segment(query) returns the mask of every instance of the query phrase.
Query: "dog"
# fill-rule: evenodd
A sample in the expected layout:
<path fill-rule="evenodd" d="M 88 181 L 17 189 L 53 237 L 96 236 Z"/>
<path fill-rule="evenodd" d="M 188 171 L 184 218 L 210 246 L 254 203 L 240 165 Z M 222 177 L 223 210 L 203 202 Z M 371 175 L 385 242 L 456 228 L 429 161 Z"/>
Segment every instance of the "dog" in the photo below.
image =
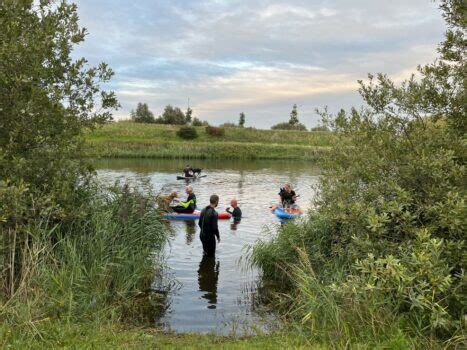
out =
<path fill-rule="evenodd" d="M 202 168 L 192 168 L 192 172 L 194 176 L 199 176 L 201 174 Z"/>
<path fill-rule="evenodd" d="M 157 195 L 155 199 L 157 206 L 159 209 L 165 212 L 169 212 L 170 210 L 170 205 L 174 199 L 178 197 L 178 193 L 177 192 L 173 192 L 166 196 Z"/>

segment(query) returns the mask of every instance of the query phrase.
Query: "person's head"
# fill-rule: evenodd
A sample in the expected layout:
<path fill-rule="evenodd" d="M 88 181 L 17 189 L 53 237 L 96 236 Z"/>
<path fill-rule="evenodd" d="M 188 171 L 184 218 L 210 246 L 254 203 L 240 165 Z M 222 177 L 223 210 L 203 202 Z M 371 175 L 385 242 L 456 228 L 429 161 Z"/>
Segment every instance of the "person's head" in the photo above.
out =
<path fill-rule="evenodd" d="M 238 203 L 236 199 L 234 198 L 232 198 L 230 202 L 230 205 L 234 208 L 236 208 L 238 205 Z"/>
<path fill-rule="evenodd" d="M 190 165 L 188 163 L 185 168 L 190 168 Z"/>
<path fill-rule="evenodd" d="M 192 186 L 188 185 L 189 186 L 186 186 L 185 190 L 187 194 L 191 194 L 193 193 L 193 189 Z"/>
<path fill-rule="evenodd" d="M 291 187 L 290 183 L 286 183 L 284 186 L 284 188 L 287 192 L 291 192 L 292 191 L 292 187 Z"/>
<path fill-rule="evenodd" d="M 215 194 L 214 194 L 210 196 L 210 205 L 214 207 L 218 207 L 217 206 L 219 202 L 219 196 Z"/>

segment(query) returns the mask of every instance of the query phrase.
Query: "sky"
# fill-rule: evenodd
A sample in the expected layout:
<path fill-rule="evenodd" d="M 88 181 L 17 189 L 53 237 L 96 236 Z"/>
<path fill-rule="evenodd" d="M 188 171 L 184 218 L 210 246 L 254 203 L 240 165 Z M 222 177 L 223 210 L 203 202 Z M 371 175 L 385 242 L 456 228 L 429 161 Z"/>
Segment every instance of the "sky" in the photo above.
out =
<path fill-rule="evenodd" d="M 437 3 L 429 0 L 223 0 L 76 0 L 81 25 L 89 31 L 85 41 L 76 48 L 74 56 L 87 58 L 92 65 L 105 61 L 116 72 L 112 82 L 105 87 L 115 91 L 122 107 L 114 114 L 114 119 L 128 119 L 130 110 L 135 108 L 138 102 L 145 102 L 157 117 L 168 103 L 185 110 L 190 104 L 194 116 L 214 124 L 237 122 L 240 111 L 246 114 L 246 126 L 268 128 L 275 123 L 287 121 L 293 104 L 297 104 L 299 120 L 309 127 L 316 126 L 320 120 L 314 109 L 327 106 L 331 112 L 361 106 L 357 80 L 366 79 L 368 73 L 386 73 L 396 81 L 401 81 L 415 72 L 417 65 L 431 62 L 437 57 L 436 48 L 442 39 L 445 28 Z"/>

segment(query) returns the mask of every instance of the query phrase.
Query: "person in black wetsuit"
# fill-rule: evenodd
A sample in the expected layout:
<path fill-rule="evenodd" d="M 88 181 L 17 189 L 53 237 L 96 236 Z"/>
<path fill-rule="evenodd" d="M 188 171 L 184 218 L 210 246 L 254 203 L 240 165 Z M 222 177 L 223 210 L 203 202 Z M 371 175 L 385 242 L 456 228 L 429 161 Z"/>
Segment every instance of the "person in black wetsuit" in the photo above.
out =
<path fill-rule="evenodd" d="M 290 208 L 294 207 L 297 196 L 295 192 L 289 183 L 285 183 L 284 188 L 281 188 L 279 195 L 280 195 L 281 203 L 284 209 L 285 208 Z"/>
<path fill-rule="evenodd" d="M 240 221 L 242 216 L 242 212 L 240 208 L 238 207 L 238 203 L 236 199 L 234 197 L 232 200 L 231 198 L 230 204 L 233 209 L 232 211 L 230 208 L 230 207 L 226 209 L 227 212 L 231 214 L 235 222 L 236 221 Z"/>
<path fill-rule="evenodd" d="M 179 203 L 177 206 L 171 207 L 174 212 L 179 213 L 186 213 L 190 214 L 194 212 L 196 208 L 196 197 L 191 186 L 186 186 L 186 190 L 185 190 L 188 196 L 186 201 L 179 201 Z"/>
<path fill-rule="evenodd" d="M 200 235 L 200 239 L 202 243 L 203 247 L 204 254 L 208 256 L 214 256 L 216 248 L 216 237 L 218 242 L 220 242 L 220 238 L 218 226 L 218 215 L 215 209 L 217 206 L 219 201 L 219 197 L 215 194 L 210 196 L 210 205 L 202 210 L 198 224 L 201 230 Z"/>
<path fill-rule="evenodd" d="M 186 167 L 182 170 L 184 171 L 182 171 L 185 177 L 194 177 L 193 170 L 191 166 L 190 165 L 186 165 Z"/>

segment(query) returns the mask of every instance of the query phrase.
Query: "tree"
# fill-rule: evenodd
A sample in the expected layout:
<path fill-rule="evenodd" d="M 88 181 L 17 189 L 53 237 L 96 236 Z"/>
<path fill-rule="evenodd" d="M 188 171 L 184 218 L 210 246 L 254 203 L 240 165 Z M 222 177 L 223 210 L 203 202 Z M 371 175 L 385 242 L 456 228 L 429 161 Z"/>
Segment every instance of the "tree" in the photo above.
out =
<path fill-rule="evenodd" d="M 188 105 L 187 110 L 185 114 L 185 120 L 186 124 L 190 124 L 192 121 L 192 115 L 193 111 Z"/>
<path fill-rule="evenodd" d="M 241 112 L 239 118 L 239 127 L 242 127 L 243 129 L 245 122 L 245 116 L 244 112 Z"/>
<path fill-rule="evenodd" d="M 114 93 L 101 90 L 100 84 L 109 81 L 113 75 L 113 71 L 103 62 L 96 67 L 89 67 L 85 58 L 74 60 L 71 54 L 73 47 L 83 41 L 87 33 L 85 29 L 79 27 L 76 5 L 64 2 L 48 1 L 27 1 L 4 0 L 0 4 L 0 178 L 11 183 L 25 182 L 31 191 L 44 190 L 58 198 L 62 199 L 73 192 L 80 182 L 79 176 L 87 170 L 78 158 L 81 142 L 81 137 L 85 129 L 93 128 L 112 119 L 111 111 L 119 106 Z"/>
<path fill-rule="evenodd" d="M 293 108 L 290 114 L 289 124 L 293 126 L 295 126 L 299 124 L 297 108 L 297 105 L 295 104 L 294 103 Z"/>
<path fill-rule="evenodd" d="M 155 120 L 155 122 L 160 124 L 181 125 L 185 125 L 187 122 L 186 117 L 179 107 L 174 107 L 170 105 L 167 105 L 164 110 L 163 114 Z"/>
<path fill-rule="evenodd" d="M 130 113 L 131 118 L 134 122 L 141 123 L 154 123 L 155 119 L 153 114 L 149 109 L 147 104 L 145 103 L 138 103 L 136 110 L 136 112 L 132 110 Z"/>
<path fill-rule="evenodd" d="M 306 131 L 307 129 L 305 125 L 301 123 L 295 124 L 297 125 L 292 125 L 288 122 L 283 122 L 274 125 L 270 128 L 273 130 L 291 130 L 302 131 Z"/>

